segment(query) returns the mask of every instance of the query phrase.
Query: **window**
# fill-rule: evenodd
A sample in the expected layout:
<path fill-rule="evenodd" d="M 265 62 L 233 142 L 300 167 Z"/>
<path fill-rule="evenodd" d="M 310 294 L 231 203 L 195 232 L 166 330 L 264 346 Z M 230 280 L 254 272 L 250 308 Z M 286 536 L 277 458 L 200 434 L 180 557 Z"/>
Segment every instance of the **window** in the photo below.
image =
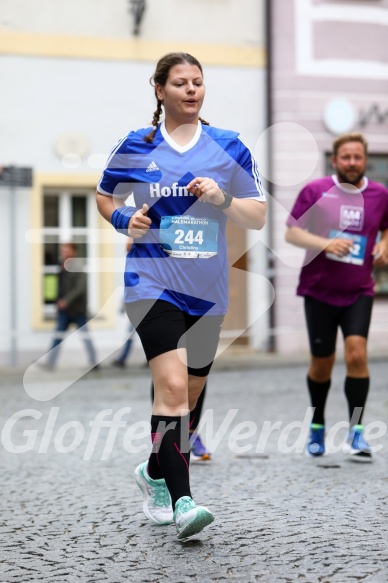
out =
<path fill-rule="evenodd" d="M 78 257 L 87 259 L 96 256 L 96 224 L 95 199 L 94 192 L 83 190 L 74 190 L 46 189 L 42 199 L 43 207 L 42 211 L 43 219 L 44 241 L 42 249 L 43 255 L 42 259 L 43 295 L 42 299 L 44 318 L 48 320 L 54 319 L 56 311 L 56 302 L 58 287 L 58 277 L 60 265 L 60 244 L 71 241 L 77 244 L 78 252 Z M 88 311 L 93 314 L 97 311 L 98 301 L 97 273 L 88 273 Z"/>

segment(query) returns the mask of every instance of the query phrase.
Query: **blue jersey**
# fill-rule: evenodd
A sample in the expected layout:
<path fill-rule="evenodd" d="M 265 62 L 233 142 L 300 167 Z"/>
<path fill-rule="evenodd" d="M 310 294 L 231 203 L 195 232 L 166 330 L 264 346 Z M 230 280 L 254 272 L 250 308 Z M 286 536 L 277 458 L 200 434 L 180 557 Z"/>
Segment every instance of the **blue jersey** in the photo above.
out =
<path fill-rule="evenodd" d="M 101 194 L 126 199 L 133 193 L 135 203 L 134 212 L 145 203 L 149 206 L 148 216 L 152 222 L 150 230 L 140 239 L 136 239 L 127 257 L 125 275 L 125 303 L 145 299 L 163 299 L 176 305 L 185 312 L 194 315 L 221 315 L 226 313 L 228 302 L 228 264 L 225 232 L 227 217 L 223 212 L 206 203 L 202 203 L 185 188 L 194 177 L 209 177 L 234 197 L 265 200 L 256 161 L 248 148 L 237 133 L 205 126 L 200 123 L 192 141 L 183 147 L 174 142 L 162 123 L 158 128 L 152 143 L 145 142 L 144 138 L 150 131 L 150 127 L 131 132 L 113 148 L 97 189 Z"/>

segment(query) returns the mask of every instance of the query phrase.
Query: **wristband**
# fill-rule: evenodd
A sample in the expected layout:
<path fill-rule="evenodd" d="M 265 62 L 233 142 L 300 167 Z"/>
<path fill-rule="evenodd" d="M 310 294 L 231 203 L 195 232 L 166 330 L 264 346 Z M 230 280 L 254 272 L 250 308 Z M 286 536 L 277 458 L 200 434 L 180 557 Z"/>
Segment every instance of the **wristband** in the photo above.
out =
<path fill-rule="evenodd" d="M 124 206 L 114 211 L 111 217 L 111 223 L 117 231 L 128 236 L 129 236 L 128 232 L 128 228 L 130 220 L 133 215 L 137 209 L 133 207 Z"/>
<path fill-rule="evenodd" d="M 224 198 L 224 202 L 219 205 L 212 204 L 213 208 L 220 210 L 224 210 L 230 207 L 231 204 L 233 199 L 233 196 L 229 195 L 224 189 L 221 189 L 222 194 L 223 192 Z"/>

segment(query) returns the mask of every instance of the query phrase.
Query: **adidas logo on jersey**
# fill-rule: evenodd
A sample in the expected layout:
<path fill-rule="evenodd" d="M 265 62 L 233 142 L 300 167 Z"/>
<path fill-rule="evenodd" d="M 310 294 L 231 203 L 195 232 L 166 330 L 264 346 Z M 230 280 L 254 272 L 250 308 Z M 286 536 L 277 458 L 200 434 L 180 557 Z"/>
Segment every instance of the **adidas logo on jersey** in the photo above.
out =
<path fill-rule="evenodd" d="M 159 168 L 155 162 L 153 160 L 149 165 L 146 170 L 147 174 L 149 172 L 158 171 L 159 169 Z"/>

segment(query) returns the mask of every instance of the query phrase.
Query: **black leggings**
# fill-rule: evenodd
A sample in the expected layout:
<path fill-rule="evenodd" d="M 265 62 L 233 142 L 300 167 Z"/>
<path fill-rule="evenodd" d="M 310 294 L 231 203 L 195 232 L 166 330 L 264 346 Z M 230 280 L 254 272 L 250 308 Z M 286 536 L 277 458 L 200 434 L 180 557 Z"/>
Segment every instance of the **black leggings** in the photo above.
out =
<path fill-rule="evenodd" d="M 203 377 L 208 376 L 216 353 L 222 324 L 224 316 L 195 316 L 185 313 L 172 303 L 162 300 L 142 300 L 125 304 L 126 309 L 129 319 L 134 326 L 140 338 L 148 361 L 162 354 L 178 348 L 186 348 L 187 353 L 188 373 L 195 376 Z"/>
<path fill-rule="evenodd" d="M 361 336 L 367 339 L 370 324 L 373 302 L 373 297 L 369 296 L 360 296 L 354 303 L 349 306 L 336 306 L 319 301 L 309 296 L 306 296 L 304 306 L 310 345 L 310 351 L 313 356 L 322 358 L 330 356 L 335 353 L 338 327 L 340 327 L 344 338 L 353 335 Z"/>

